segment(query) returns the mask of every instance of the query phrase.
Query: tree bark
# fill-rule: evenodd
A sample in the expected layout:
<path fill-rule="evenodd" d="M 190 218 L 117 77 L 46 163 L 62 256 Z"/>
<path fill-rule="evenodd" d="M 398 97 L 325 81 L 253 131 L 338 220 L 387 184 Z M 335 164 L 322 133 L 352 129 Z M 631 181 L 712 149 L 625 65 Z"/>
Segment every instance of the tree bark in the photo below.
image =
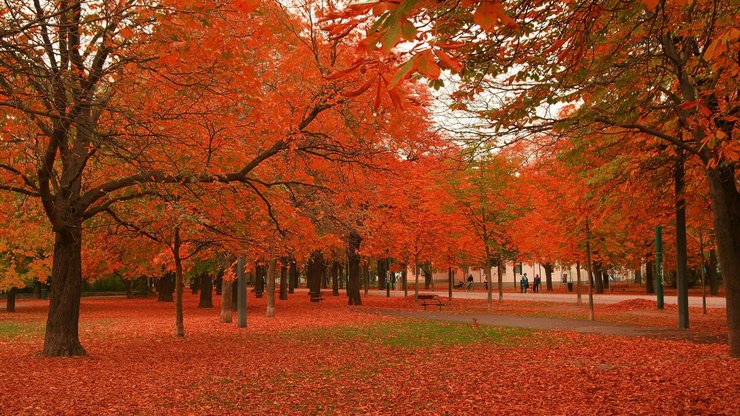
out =
<path fill-rule="evenodd" d="M 266 279 L 267 278 L 266 286 L 267 294 L 267 300 L 266 317 L 274 317 L 275 313 L 275 286 L 277 263 L 277 259 L 272 258 L 269 263 Z"/>
<path fill-rule="evenodd" d="M 378 259 L 377 262 L 377 272 L 378 276 L 377 287 L 380 290 L 385 290 L 386 286 L 386 280 L 388 269 L 388 259 Z"/>
<path fill-rule="evenodd" d="M 81 275 L 81 246 L 82 230 L 80 221 L 73 226 L 61 229 L 55 233 L 55 243 L 52 267 L 51 288 L 51 297 L 46 326 L 43 351 L 44 356 L 76 356 L 87 354 L 79 341 L 79 313 L 82 282 Z"/>
<path fill-rule="evenodd" d="M 740 231 L 740 194 L 737 188 L 734 165 L 730 164 L 725 165 L 721 164 L 715 167 L 708 169 L 706 174 L 709 181 L 712 210 L 714 218 L 714 226 L 725 291 L 730 355 L 736 358 L 740 357 Z"/>
<path fill-rule="evenodd" d="M 362 271 L 364 282 L 364 295 L 368 297 L 370 282 L 370 272 L 369 261 L 366 261 L 362 263 Z"/>
<path fill-rule="evenodd" d="M 552 276 L 554 269 L 553 265 L 550 263 L 546 263 L 542 266 L 545 268 L 546 286 L 547 291 L 553 291 L 553 285 Z"/>
<path fill-rule="evenodd" d="M 16 300 L 16 289 L 15 287 L 11 287 L 8 291 L 6 296 L 6 311 L 10 313 L 15 312 Z"/>
<path fill-rule="evenodd" d="M 426 262 L 421 265 L 421 269 L 423 273 L 424 277 L 424 286 L 425 290 L 429 290 L 432 283 L 433 274 L 432 273 L 430 263 Z"/>
<path fill-rule="evenodd" d="M 676 168 L 674 173 L 676 236 L 676 275 L 677 297 L 679 321 L 679 328 L 685 329 L 689 327 L 688 292 L 688 275 L 687 252 L 686 221 L 686 203 L 684 194 L 685 180 L 684 153 L 680 152 L 676 162 Z"/>
<path fill-rule="evenodd" d="M 348 282 L 347 286 L 348 296 L 348 305 L 362 305 L 360 293 L 360 258 L 359 251 L 362 239 L 355 231 L 351 231 L 348 236 L 347 254 L 348 262 Z"/>
<path fill-rule="evenodd" d="M 595 293 L 599 294 L 603 294 L 604 292 L 603 280 L 601 276 L 602 265 L 600 261 L 593 261 L 592 264 L 593 269 L 589 272 L 590 278 L 595 284 Z"/>
<path fill-rule="evenodd" d="M 158 301 L 165 302 L 174 302 L 173 294 L 175 275 L 173 272 L 167 272 L 159 279 L 158 284 L 159 291 L 158 292 Z"/>
<path fill-rule="evenodd" d="M 332 276 L 332 296 L 339 296 L 339 288 L 340 272 L 341 266 L 337 261 L 333 261 L 332 264 L 331 274 Z"/>
<path fill-rule="evenodd" d="M 576 262 L 577 279 L 576 286 L 577 300 L 577 304 L 582 304 L 581 285 L 582 285 L 581 280 L 581 269 L 580 262 Z"/>
<path fill-rule="evenodd" d="M 132 285 L 132 281 L 123 277 L 122 275 L 116 273 L 116 274 L 120 279 L 122 283 L 124 286 L 126 293 L 126 298 L 128 299 L 132 299 L 133 297 Z"/>
<path fill-rule="evenodd" d="M 287 261 L 285 258 L 281 261 L 280 272 L 279 300 L 288 300 L 288 289 L 287 278 L 288 270 Z"/>
<path fill-rule="evenodd" d="M 224 280 L 222 282 L 222 297 L 221 312 L 220 321 L 223 323 L 232 323 L 233 316 L 232 295 L 233 282 Z"/>
<path fill-rule="evenodd" d="M 402 267 L 402 277 L 401 275 L 402 280 L 402 284 L 404 293 L 404 297 L 408 297 L 408 271 L 407 264 L 403 262 Z"/>
<path fill-rule="evenodd" d="M 609 281 L 608 268 L 605 267 L 601 269 L 601 277 L 604 290 L 609 288 Z"/>
<path fill-rule="evenodd" d="M 719 294 L 720 283 L 721 279 L 717 272 L 718 262 L 715 248 L 709 251 L 708 278 L 710 289 L 710 294 L 713 296 L 718 296 Z"/>
<path fill-rule="evenodd" d="M 180 250 L 181 244 L 179 231 L 179 227 L 175 226 L 174 237 L 173 252 L 175 264 L 175 285 L 176 299 L 175 303 L 176 311 L 176 322 L 175 335 L 178 337 L 185 337 L 183 310 L 183 295 L 184 285 L 182 263 L 180 256 Z"/>
<path fill-rule="evenodd" d="M 295 260 L 291 260 L 290 264 L 289 277 L 289 288 L 288 293 L 292 295 L 295 291 L 295 288 L 297 288 L 299 284 L 299 275 L 297 263 Z"/>
<path fill-rule="evenodd" d="M 646 263 L 646 272 L 645 276 L 646 288 L 646 292 L 649 294 L 655 294 L 655 287 L 654 264 L 651 260 Z"/>
<path fill-rule="evenodd" d="M 212 280 L 211 276 L 207 273 L 203 273 L 199 278 L 200 282 L 199 286 L 200 288 L 199 308 L 213 308 L 213 287 Z"/>
<path fill-rule="evenodd" d="M 641 286 L 642 284 L 642 275 L 641 270 L 640 268 L 636 268 L 634 271 L 634 283 Z"/>
<path fill-rule="evenodd" d="M 503 302 L 503 276 L 505 269 L 505 262 L 502 255 L 499 254 L 497 260 L 498 265 L 497 266 L 497 277 L 498 295 L 498 299 L 499 303 Z"/>

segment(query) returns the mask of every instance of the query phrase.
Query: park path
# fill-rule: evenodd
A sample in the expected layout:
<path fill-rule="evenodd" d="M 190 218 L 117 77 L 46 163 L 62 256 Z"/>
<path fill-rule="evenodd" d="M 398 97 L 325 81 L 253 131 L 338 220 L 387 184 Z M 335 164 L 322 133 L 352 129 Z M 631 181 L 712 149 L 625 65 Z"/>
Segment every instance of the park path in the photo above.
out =
<path fill-rule="evenodd" d="M 406 318 L 465 323 L 471 324 L 475 321 L 480 325 L 527 328 L 546 330 L 552 330 L 573 331 L 586 334 L 599 334 L 632 337 L 644 337 L 677 340 L 686 340 L 698 343 L 727 343 L 727 338 L 719 335 L 714 336 L 688 329 L 647 327 L 643 326 L 596 321 L 537 317 L 527 317 L 495 314 L 482 312 L 478 313 L 459 313 L 424 311 L 406 311 L 377 309 L 370 312 L 382 315 Z"/>
<path fill-rule="evenodd" d="M 535 293 L 526 293 L 504 292 L 504 300 L 527 301 L 577 303 L 577 296 L 573 293 L 549 293 L 545 292 Z M 594 304 L 613 304 L 628 300 L 639 299 L 655 301 L 656 295 L 624 294 L 613 294 L 594 294 Z M 481 291 L 475 291 L 469 292 L 462 290 L 455 290 L 453 293 L 453 299 L 487 299 L 487 292 Z M 707 297 L 707 308 L 726 308 L 726 299 L 723 297 Z M 702 307 L 702 298 L 699 296 L 689 296 L 689 307 Z M 424 293 L 435 294 L 446 299 L 448 295 L 447 290 L 441 291 L 419 290 Z M 664 296 L 664 300 L 665 304 L 677 304 L 677 297 L 675 296 Z M 373 296 L 386 296 L 386 292 L 378 290 L 370 290 L 369 294 Z M 397 290 L 391 290 L 391 297 L 403 297 L 403 291 Z M 588 302 L 588 294 L 583 292 L 582 296 L 583 302 Z M 494 301 L 498 299 L 498 293 L 494 291 Z M 411 289 L 408 294 L 413 297 L 413 292 Z"/>

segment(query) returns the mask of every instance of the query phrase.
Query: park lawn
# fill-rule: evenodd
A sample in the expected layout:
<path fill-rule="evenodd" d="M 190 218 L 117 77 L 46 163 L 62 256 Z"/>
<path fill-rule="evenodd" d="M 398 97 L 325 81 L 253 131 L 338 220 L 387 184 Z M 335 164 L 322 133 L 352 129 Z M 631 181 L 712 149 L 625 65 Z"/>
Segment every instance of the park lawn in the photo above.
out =
<path fill-rule="evenodd" d="M 46 358 L 40 356 L 46 305 L 43 301 L 19 300 L 17 314 L 0 313 L 0 391 L 4 391 L 0 414 L 26 415 L 69 414 L 131 415 L 340 414 L 734 414 L 739 405 L 740 363 L 728 357 L 727 345 L 592 335 L 400 319 L 364 313 L 366 309 L 386 307 L 407 308 L 407 299 L 365 298 L 366 307 L 347 307 L 345 297 L 329 297 L 322 303 L 310 303 L 304 292 L 278 302 L 276 318 L 264 318 L 265 299 L 249 298 L 249 329 L 243 330 L 218 322 L 218 309 L 196 309 L 197 297 L 187 294 L 185 313 L 186 339 L 174 338 L 174 306 L 150 299 L 82 299 L 80 335 L 89 355 L 83 358 Z"/>

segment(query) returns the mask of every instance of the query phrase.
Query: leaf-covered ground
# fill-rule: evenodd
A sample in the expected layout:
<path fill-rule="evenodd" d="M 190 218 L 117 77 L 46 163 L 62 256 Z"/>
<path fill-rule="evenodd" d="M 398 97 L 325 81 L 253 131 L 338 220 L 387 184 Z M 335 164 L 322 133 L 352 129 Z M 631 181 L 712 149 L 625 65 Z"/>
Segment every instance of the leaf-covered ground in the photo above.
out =
<path fill-rule="evenodd" d="M 89 356 L 82 358 L 41 358 L 45 301 L 19 300 L 16 314 L 0 313 L 0 414 L 16 415 L 79 414 L 121 415 L 352 414 L 673 414 L 735 414 L 740 405 L 740 361 L 728 357 L 726 345 L 620 337 L 396 319 L 362 312 L 370 308 L 413 309 L 413 303 L 405 299 L 365 298 L 366 306 L 349 308 L 344 297 L 329 297 L 321 304 L 310 303 L 304 293 L 278 303 L 276 318 L 264 318 L 264 299 L 249 298 L 249 329 L 218 323 L 218 309 L 197 309 L 195 296 L 186 295 L 186 339 L 174 338 L 174 304 L 157 303 L 154 299 L 83 299 L 80 334 Z M 641 324 L 662 325 L 675 310 L 652 314 L 650 304 L 597 310 L 597 314 L 634 320 L 634 312 L 642 312 Z M 533 314 L 562 309 L 563 305 L 543 305 L 511 302 L 496 313 Z M 451 311 L 479 310 L 480 303 L 455 301 Z M 702 319 L 724 319 L 717 314 Z"/>

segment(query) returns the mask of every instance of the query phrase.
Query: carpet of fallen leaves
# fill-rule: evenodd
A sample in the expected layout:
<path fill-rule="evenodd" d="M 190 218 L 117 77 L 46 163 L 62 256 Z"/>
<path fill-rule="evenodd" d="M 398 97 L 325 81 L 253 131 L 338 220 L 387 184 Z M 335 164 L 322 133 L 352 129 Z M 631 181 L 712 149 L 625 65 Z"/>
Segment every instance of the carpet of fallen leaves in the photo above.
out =
<path fill-rule="evenodd" d="M 292 295 L 289 301 L 279 301 L 276 318 L 264 318 L 265 300 L 250 297 L 248 329 L 218 323 L 218 296 L 215 309 L 198 309 L 196 296 L 186 294 L 185 323 L 187 336 L 183 339 L 174 338 L 174 304 L 157 302 L 153 299 L 83 298 L 80 337 L 89 355 L 82 358 L 47 358 L 40 356 L 46 301 L 19 300 L 16 314 L 0 313 L 0 415 L 204 415 L 281 414 L 550 414 L 652 414 L 735 414 L 740 406 L 740 360 L 729 358 L 727 345 L 530 330 L 502 330 L 459 324 L 423 323 L 363 313 L 370 308 L 408 309 L 416 306 L 408 299 L 365 298 L 365 307 L 347 307 L 345 297 L 326 296 L 324 303 L 310 303 L 305 293 Z M 653 306 L 630 301 L 623 305 L 597 308 L 597 314 L 632 318 L 631 312 L 649 312 Z M 499 305 L 500 312 L 534 315 L 561 307 L 512 302 Z M 451 311 L 475 310 L 483 306 L 472 301 L 455 301 Z M 660 325 L 670 310 L 644 320 Z M 704 319 L 725 320 L 717 314 Z"/>

